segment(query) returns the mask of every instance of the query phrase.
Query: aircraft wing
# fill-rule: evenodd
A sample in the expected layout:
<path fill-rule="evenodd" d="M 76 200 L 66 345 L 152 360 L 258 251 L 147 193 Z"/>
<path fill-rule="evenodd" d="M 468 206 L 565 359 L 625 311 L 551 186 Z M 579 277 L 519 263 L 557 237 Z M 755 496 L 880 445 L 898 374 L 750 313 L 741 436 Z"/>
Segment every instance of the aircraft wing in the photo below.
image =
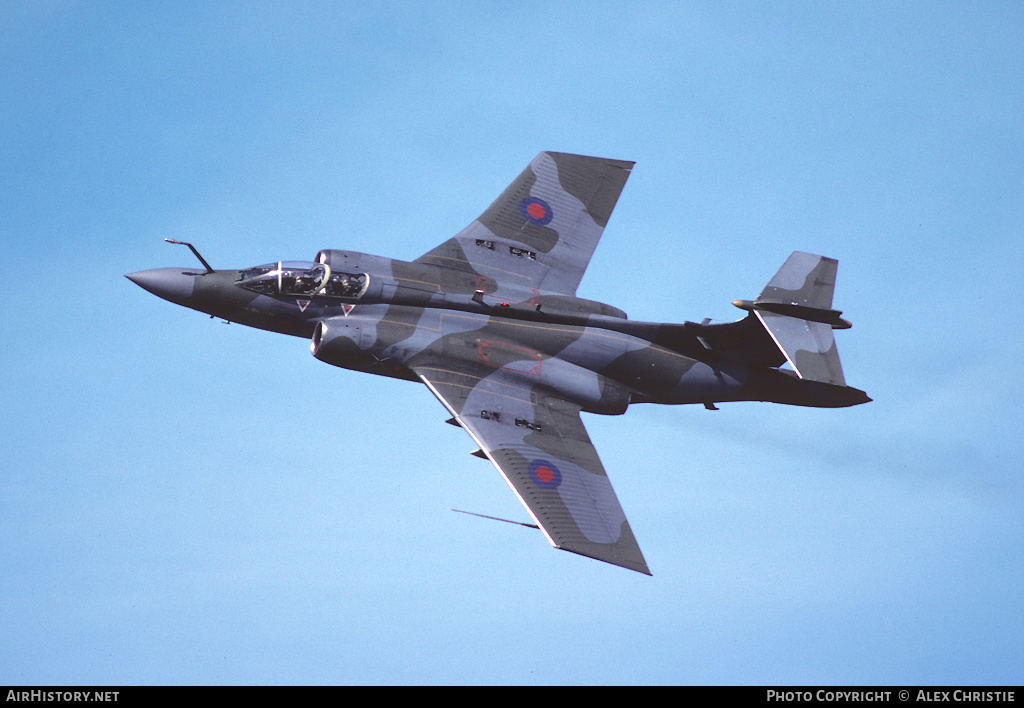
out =
<path fill-rule="evenodd" d="M 479 375 L 451 370 L 442 364 L 422 363 L 411 367 L 479 446 L 482 452 L 496 467 L 554 547 L 651 575 L 599 458 L 580 418 L 580 406 L 541 386 L 530 385 L 522 375 L 501 368 Z"/>
<path fill-rule="evenodd" d="M 633 166 L 633 162 L 542 151 L 487 210 L 463 231 L 415 261 L 473 272 L 496 281 L 500 290 L 502 285 L 574 295 Z"/>

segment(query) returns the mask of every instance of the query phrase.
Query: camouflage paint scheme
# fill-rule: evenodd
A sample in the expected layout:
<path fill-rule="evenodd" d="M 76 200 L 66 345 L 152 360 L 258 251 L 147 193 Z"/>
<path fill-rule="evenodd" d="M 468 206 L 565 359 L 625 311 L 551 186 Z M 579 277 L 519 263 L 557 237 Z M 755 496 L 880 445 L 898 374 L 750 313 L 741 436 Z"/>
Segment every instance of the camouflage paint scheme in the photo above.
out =
<path fill-rule="evenodd" d="M 164 268 L 129 274 L 127 278 L 165 299 L 233 322 L 310 339 L 313 356 L 339 367 L 424 383 L 481 449 L 476 453 L 493 463 L 553 546 L 644 573 L 651 574 L 579 413 L 623 414 L 630 403 L 703 404 L 712 410 L 720 402 L 754 400 L 806 406 L 841 407 L 870 401 L 863 392 L 846 386 L 831 331 L 850 326 L 831 308 L 837 261 L 797 251 L 755 300 L 733 302 L 750 313 L 744 319 L 728 324 L 668 324 L 631 321 L 616 307 L 575 297 L 576 290 L 632 168 L 630 162 L 543 151 L 478 219 L 452 238 L 412 262 L 340 250 L 322 250 L 314 262 L 284 262 L 243 270 Z M 795 371 L 778 368 L 788 361 Z"/>

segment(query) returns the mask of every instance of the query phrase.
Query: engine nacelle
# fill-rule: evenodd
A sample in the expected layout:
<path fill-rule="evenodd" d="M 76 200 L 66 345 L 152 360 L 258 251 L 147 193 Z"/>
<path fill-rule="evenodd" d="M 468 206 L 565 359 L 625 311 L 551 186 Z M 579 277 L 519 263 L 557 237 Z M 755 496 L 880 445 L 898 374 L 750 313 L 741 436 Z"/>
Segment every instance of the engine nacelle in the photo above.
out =
<path fill-rule="evenodd" d="M 574 364 L 556 359 L 547 359 L 541 365 L 538 383 L 548 387 L 568 399 L 579 403 L 586 412 L 608 415 L 618 415 L 624 413 L 630 402 L 630 392 L 625 386 L 600 374 L 585 369 Z"/>
<path fill-rule="evenodd" d="M 619 415 L 624 413 L 631 401 L 631 394 L 625 386 L 604 376 L 600 376 L 601 396 L 600 405 L 583 408 L 588 412 L 607 415 Z"/>
<path fill-rule="evenodd" d="M 310 349 L 314 357 L 327 363 L 344 368 L 358 368 L 373 358 L 369 351 L 375 342 L 376 336 L 367 329 L 366 325 L 358 320 L 342 317 L 337 317 L 319 321 L 314 330 Z"/>

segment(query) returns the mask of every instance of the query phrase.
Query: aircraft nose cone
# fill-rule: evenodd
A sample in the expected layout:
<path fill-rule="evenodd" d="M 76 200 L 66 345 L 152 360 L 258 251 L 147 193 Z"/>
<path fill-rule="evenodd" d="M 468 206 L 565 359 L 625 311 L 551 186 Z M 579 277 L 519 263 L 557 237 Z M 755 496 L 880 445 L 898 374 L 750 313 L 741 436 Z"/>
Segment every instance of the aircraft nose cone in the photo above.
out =
<path fill-rule="evenodd" d="M 159 268 L 127 274 L 125 277 L 149 292 L 162 298 L 178 304 L 185 304 L 192 296 L 195 276 L 177 268 Z"/>

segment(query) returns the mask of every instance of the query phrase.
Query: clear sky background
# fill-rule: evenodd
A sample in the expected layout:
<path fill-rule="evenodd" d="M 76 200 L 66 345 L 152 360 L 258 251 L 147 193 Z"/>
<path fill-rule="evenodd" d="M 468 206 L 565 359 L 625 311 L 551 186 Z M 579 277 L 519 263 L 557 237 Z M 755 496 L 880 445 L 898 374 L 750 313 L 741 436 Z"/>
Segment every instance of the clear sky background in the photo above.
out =
<path fill-rule="evenodd" d="M 645 2 L 402 3 L 286 2 L 137 3 L 8 1 L 0 4 L 0 226 L 5 276 L 0 339 L 0 684 L 387 683 L 1020 684 L 1024 675 L 1024 455 L 1021 315 L 1024 207 L 1024 7 L 1020 2 Z M 855 325 L 836 335 L 847 379 L 875 400 L 854 409 L 820 410 L 747 403 L 704 408 L 634 406 L 622 417 L 584 416 L 653 573 L 652 578 L 552 549 L 537 531 L 453 513 L 451 507 L 527 521 L 506 485 L 423 386 L 335 369 L 311 358 L 306 341 L 220 322 L 160 300 L 122 278 L 124 272 L 196 262 L 164 237 L 193 241 L 215 269 L 313 257 L 329 246 L 412 260 L 472 222 L 541 149 L 638 161 L 578 293 L 623 307 L 634 320 L 738 320 L 730 300 L 755 296 L 793 249 L 840 259 L 836 304 Z"/>

